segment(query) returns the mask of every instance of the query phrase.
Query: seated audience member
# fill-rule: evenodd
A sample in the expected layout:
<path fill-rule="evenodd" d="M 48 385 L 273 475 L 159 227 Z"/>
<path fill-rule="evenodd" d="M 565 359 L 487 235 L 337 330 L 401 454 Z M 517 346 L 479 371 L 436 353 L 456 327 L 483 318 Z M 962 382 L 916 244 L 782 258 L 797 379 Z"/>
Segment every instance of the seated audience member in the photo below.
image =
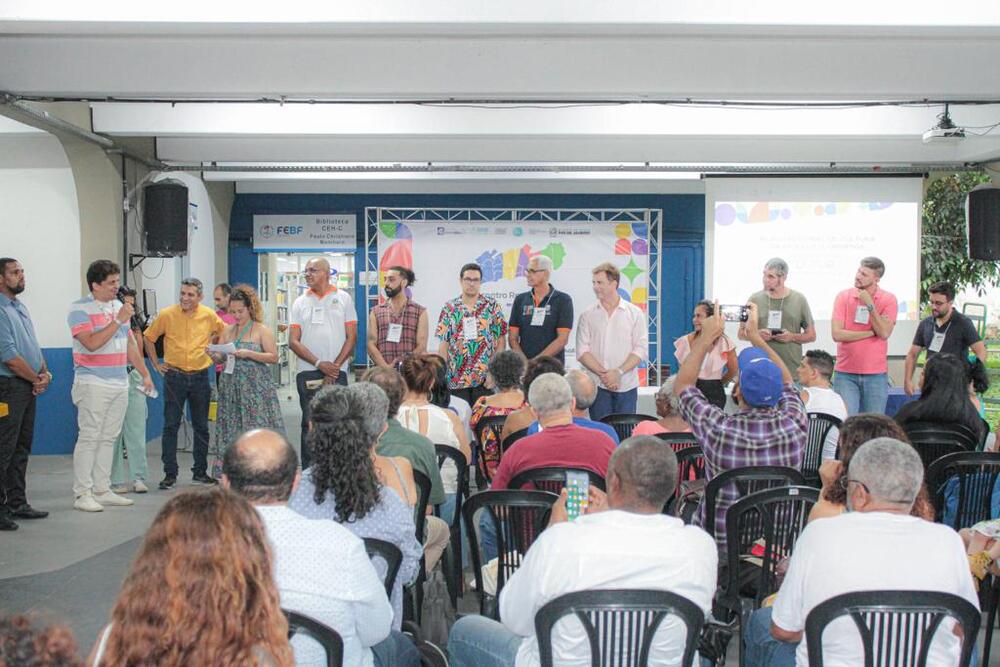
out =
<path fill-rule="evenodd" d="M 42 627 L 21 615 L 0 617 L 0 667 L 79 667 L 83 665 L 77 654 L 77 646 L 72 632 L 67 628 L 58 626 Z"/>
<path fill-rule="evenodd" d="M 454 412 L 465 429 L 467 440 L 471 443 L 473 436 L 472 432 L 468 425 L 472 411 L 472 407 L 465 399 L 450 393 L 447 378 L 447 364 L 443 357 L 434 353 L 426 353 L 425 357 L 435 368 L 435 380 L 431 390 L 430 403 L 437 406 Z"/>
<path fill-rule="evenodd" d="M 691 431 L 690 425 L 680 416 L 680 402 L 674 391 L 676 376 L 670 376 L 660 387 L 655 396 L 655 403 L 658 420 L 654 421 L 643 421 L 636 425 L 632 433 L 634 435 L 654 435 L 664 433 L 686 433 Z"/>
<path fill-rule="evenodd" d="M 839 515 L 847 511 L 847 472 L 852 458 L 858 449 L 865 443 L 876 438 L 886 437 L 909 443 L 909 438 L 899 425 L 885 415 L 870 413 L 863 413 L 847 418 L 840 428 L 838 444 L 838 459 L 824 461 L 819 470 L 822 486 L 819 502 L 814 505 L 809 516 L 809 521 L 816 519 Z M 935 514 L 926 486 L 922 486 L 910 512 L 913 516 L 933 522 Z"/>
<path fill-rule="evenodd" d="M 283 609 L 295 611 L 315 619 L 337 631 L 344 643 L 344 666 L 373 665 L 388 667 L 401 664 L 419 665 L 419 655 L 414 644 L 400 632 L 390 631 L 393 615 L 384 587 L 367 554 L 362 540 L 335 522 L 307 519 L 287 507 L 287 501 L 299 482 L 298 457 L 283 435 L 267 430 L 252 430 L 240 436 L 224 455 L 222 485 L 251 502 L 261 516 L 272 548 L 275 574 Z M 316 640 L 297 634 L 292 640 L 296 665 L 326 665 L 325 653 Z"/>
<path fill-rule="evenodd" d="M 526 398 L 529 394 L 531 385 L 536 377 L 546 373 L 555 373 L 563 376 L 565 369 L 563 365 L 557 358 L 543 355 L 527 361 L 523 381 L 523 391 Z M 515 432 L 528 428 L 537 418 L 527 403 L 522 408 L 510 414 L 505 421 L 501 434 L 502 439 Z"/>
<path fill-rule="evenodd" d="M 332 519 L 360 538 L 372 537 L 396 544 L 404 557 L 390 598 L 394 613 L 393 628 L 399 631 L 402 620 L 402 586 L 416 578 L 423 549 L 415 536 L 414 514 L 411 508 L 397 492 L 380 481 L 373 456 L 378 437 L 384 428 L 388 402 L 373 402 L 355 388 L 360 382 L 350 387 L 328 385 L 319 391 L 310 403 L 310 429 L 307 437 L 312 454 L 312 465 L 302 473 L 301 481 L 289 500 L 289 507 L 308 518 Z M 384 562 L 375 561 L 380 576 L 384 575 Z"/>
<path fill-rule="evenodd" d="M 565 373 L 565 378 L 569 384 L 574 401 L 572 421 L 575 425 L 599 431 L 608 435 L 618 446 L 619 438 L 614 428 L 609 425 L 589 419 L 589 409 L 596 399 L 598 394 L 598 388 L 591 376 L 579 369 L 571 369 Z M 540 431 L 538 421 L 534 421 L 528 428 L 528 435 L 532 435 Z"/>
<path fill-rule="evenodd" d="M 702 362 L 723 332 L 724 323 L 721 318 L 713 316 L 702 320 L 701 330 L 677 375 L 674 390 L 681 403 L 681 415 L 690 426 L 704 451 L 708 481 L 726 470 L 748 466 L 764 465 L 800 467 L 807 436 L 807 418 L 804 405 L 792 382 L 791 374 L 776 353 L 764 342 L 756 326 L 745 327 L 745 335 L 754 347 L 742 350 L 738 358 L 739 375 L 732 394 L 740 409 L 730 416 L 708 400 L 695 385 Z M 716 504 L 715 535 L 721 550 L 725 549 L 725 513 L 729 506 L 739 498 L 735 484 L 720 489 Z M 749 303 L 749 322 L 757 322 L 756 304 Z M 714 518 L 701 516 L 702 525 Z"/>
<path fill-rule="evenodd" d="M 185 491 L 165 502 L 146 534 L 111 612 L 111 620 L 99 637 L 90 665 L 155 665 L 163 667 L 187 667 L 195 665 L 237 665 L 291 667 L 294 661 L 288 638 L 288 625 L 281 608 L 266 533 L 260 517 L 246 500 L 229 491 L 217 487 L 201 490 Z"/>
<path fill-rule="evenodd" d="M 842 593 L 871 590 L 904 590 L 945 592 L 957 595 L 979 608 L 961 539 L 951 528 L 909 515 L 923 481 L 923 463 L 911 445 L 892 438 L 878 438 L 862 445 L 852 458 L 848 472 L 848 513 L 809 524 L 799 537 L 773 607 L 760 609 L 752 616 L 745 634 L 745 664 L 804 667 L 810 663 L 803 632 L 809 612 L 821 603 Z M 840 619 L 829 625 L 823 635 L 824 665 L 852 667 L 865 664 L 857 628 L 849 618 Z M 957 665 L 960 647 L 951 621 L 945 621 L 931 646 L 927 665 Z"/>
<path fill-rule="evenodd" d="M 526 406 L 525 394 L 521 387 L 522 377 L 525 371 L 525 361 L 523 355 L 513 350 L 504 350 L 495 355 L 488 367 L 487 385 L 492 384 L 495 393 L 478 399 L 472 409 L 469 424 L 473 431 L 482 418 L 494 416 L 506 416 Z M 485 431 L 484 440 L 479 452 L 479 466 L 486 471 L 488 478 L 493 474 L 500 459 L 500 443 L 492 431 Z"/>
<path fill-rule="evenodd" d="M 708 613 L 716 586 L 717 556 L 715 544 L 703 530 L 661 513 L 664 503 L 672 496 L 677 482 L 677 461 L 673 451 L 651 436 L 635 436 L 625 440 L 613 454 L 607 470 L 607 496 L 591 486 L 591 503 L 585 515 L 567 522 L 565 490 L 553 508 L 549 527 L 538 537 L 499 595 L 500 622 L 480 616 L 466 615 L 454 625 L 449 640 L 449 654 L 455 667 L 494 665 L 532 666 L 540 664 L 533 622 L 539 608 L 561 595 L 577 591 L 612 588 L 629 588 L 668 591 L 682 595 Z M 589 650 L 585 634 L 579 630 L 575 620 L 564 620 L 555 626 L 552 646 L 560 664 L 589 665 Z M 649 658 L 649 665 L 678 665 L 683 651 L 684 625 L 669 616 L 658 629 Z"/>
<path fill-rule="evenodd" d="M 797 370 L 799 382 L 803 388 L 801 394 L 807 413 L 825 413 L 838 418 L 842 421 L 847 418 L 847 408 L 842 398 L 833 389 L 831 383 L 834 366 L 834 359 L 830 354 L 822 350 L 808 350 Z M 824 442 L 822 458 L 826 460 L 835 459 L 839 430 L 835 425 L 828 432 Z"/>
<path fill-rule="evenodd" d="M 894 418 L 905 430 L 908 424 L 920 422 L 930 422 L 944 425 L 959 424 L 966 426 L 975 436 L 977 445 L 984 440 L 985 426 L 976 408 L 969 399 L 966 361 L 949 353 L 937 353 L 926 362 L 921 382 L 921 393 L 919 399 L 904 404 Z"/>
<path fill-rule="evenodd" d="M 973 354 L 969 354 L 966 367 L 969 392 L 969 398 L 981 418 L 986 419 L 983 397 L 990 387 L 989 379 L 986 367 L 980 359 Z M 984 437 L 981 448 L 985 451 L 996 451 L 996 434 L 989 431 L 988 426 L 984 424 Z"/>

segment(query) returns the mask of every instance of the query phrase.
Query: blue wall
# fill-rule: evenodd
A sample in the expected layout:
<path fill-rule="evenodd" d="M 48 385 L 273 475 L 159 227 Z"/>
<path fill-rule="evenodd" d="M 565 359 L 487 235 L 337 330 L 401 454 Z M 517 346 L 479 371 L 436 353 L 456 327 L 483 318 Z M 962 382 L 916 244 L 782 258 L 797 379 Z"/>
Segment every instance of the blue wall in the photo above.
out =
<path fill-rule="evenodd" d="M 365 207 L 511 208 L 614 209 L 658 208 L 663 214 L 663 283 L 661 287 L 661 362 L 670 364 L 676 371 L 676 362 L 673 357 L 673 341 L 690 330 L 693 306 L 702 296 L 704 289 L 704 236 L 705 202 L 703 195 L 577 195 L 555 194 L 412 195 L 358 194 L 344 195 L 328 194 L 236 194 L 230 221 L 229 278 L 231 283 L 244 282 L 257 286 L 258 257 L 252 252 L 252 220 L 254 214 L 272 214 L 353 213 L 357 216 L 359 245 L 365 241 Z M 355 359 L 365 361 L 366 320 L 361 316 Z M 356 272 L 364 269 L 363 247 L 356 250 Z"/>

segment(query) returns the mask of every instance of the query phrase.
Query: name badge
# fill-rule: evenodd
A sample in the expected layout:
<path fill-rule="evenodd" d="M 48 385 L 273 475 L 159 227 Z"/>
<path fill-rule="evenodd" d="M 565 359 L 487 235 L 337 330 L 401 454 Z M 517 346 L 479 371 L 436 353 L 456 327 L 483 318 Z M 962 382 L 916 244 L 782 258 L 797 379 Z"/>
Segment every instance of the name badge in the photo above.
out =
<path fill-rule="evenodd" d="M 402 331 L 403 329 L 402 324 L 396 323 L 390 323 L 387 336 L 387 341 L 394 343 L 399 343 L 401 339 Z"/>
<path fill-rule="evenodd" d="M 782 311 L 778 310 L 768 310 L 767 329 L 781 329 Z"/>
<path fill-rule="evenodd" d="M 224 365 L 223 373 L 231 375 L 234 373 L 235 367 L 236 357 L 230 353 L 226 358 L 225 367 Z"/>
<path fill-rule="evenodd" d="M 945 336 L 945 332 L 935 332 L 932 337 L 932 339 L 928 347 L 928 350 L 934 352 L 940 352 L 943 346 Z"/>
<path fill-rule="evenodd" d="M 869 323 L 870 317 L 870 313 L 864 305 L 859 305 L 856 310 L 854 321 L 856 323 L 865 325 Z"/>
<path fill-rule="evenodd" d="M 324 309 L 321 307 L 313 307 L 312 311 L 311 324 L 324 324 Z"/>
<path fill-rule="evenodd" d="M 463 335 L 463 339 L 467 341 L 472 341 L 477 339 L 478 335 L 478 322 L 476 317 L 470 317 L 464 317 L 462 323 Z"/>
<path fill-rule="evenodd" d="M 543 326 L 547 313 L 547 307 L 540 307 L 536 306 L 533 310 L 531 322 L 531 326 Z"/>

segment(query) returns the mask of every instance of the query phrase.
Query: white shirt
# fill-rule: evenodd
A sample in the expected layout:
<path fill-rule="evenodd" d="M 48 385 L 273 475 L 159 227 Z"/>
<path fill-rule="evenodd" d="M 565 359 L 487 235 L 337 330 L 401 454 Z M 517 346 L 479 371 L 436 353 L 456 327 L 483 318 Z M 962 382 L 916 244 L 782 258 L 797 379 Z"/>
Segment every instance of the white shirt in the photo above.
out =
<path fill-rule="evenodd" d="M 456 449 L 460 449 L 459 439 L 455 432 L 453 423 L 446 409 L 430 404 L 417 406 L 404 404 L 400 406 L 396 418 L 406 429 L 422 434 L 436 444 L 448 445 Z M 443 488 L 446 493 L 452 494 L 457 492 L 457 471 L 452 461 L 446 460 L 440 470 Z M 425 428 L 421 429 L 421 412 L 425 415 Z"/>
<path fill-rule="evenodd" d="M 803 387 L 808 399 L 805 405 L 807 414 L 817 412 L 829 414 L 843 420 L 847 419 L 847 409 L 842 397 L 831 388 L 813 387 Z M 839 435 L 839 430 L 835 425 L 828 432 L 824 442 L 822 454 L 823 459 L 835 459 Z"/>
<path fill-rule="evenodd" d="M 850 512 L 809 523 L 796 543 L 787 573 L 774 606 L 772 622 L 786 631 L 803 631 L 808 613 L 820 603 L 842 593 L 869 590 L 920 590 L 946 592 L 961 596 L 979 608 L 962 540 L 952 528 L 910 516 L 881 512 Z M 823 638 L 824 664 L 830 667 L 855 667 L 864 663 L 862 646 L 854 622 L 846 617 L 829 624 Z M 954 667 L 958 663 L 960 643 L 951 631 L 955 623 L 945 620 L 930 649 L 928 665 L 934 667 Z M 808 667 L 807 645 L 804 636 L 796 652 L 797 667 Z"/>
<path fill-rule="evenodd" d="M 679 594 L 695 603 L 707 614 L 716 588 L 718 550 L 713 540 L 700 528 L 684 525 L 680 519 L 661 514 L 643 515 L 617 510 L 608 510 L 549 527 L 538 538 L 501 592 L 499 602 L 500 616 L 504 625 L 513 632 L 526 638 L 519 647 L 515 663 L 517 667 L 532 667 L 540 664 L 534 629 L 535 614 L 545 604 L 564 594 L 582 590 L 628 588 L 663 590 Z M 558 622 L 553 631 L 553 649 L 558 664 L 564 667 L 590 667 L 589 647 L 584 630 L 577 619 L 571 618 Z M 675 617 L 668 617 L 661 625 L 651 648 L 650 663 L 660 666 L 679 665 L 684 647 L 684 625 Z"/>
<path fill-rule="evenodd" d="M 646 361 L 648 354 L 648 329 L 645 315 L 640 308 L 620 298 L 618 304 L 610 316 L 599 302 L 586 309 L 579 317 L 576 334 L 576 355 L 578 359 L 588 351 L 608 370 L 619 369 L 631 353 L 635 355 L 642 361 Z M 631 391 L 639 386 L 639 378 L 637 368 L 621 375 L 618 392 Z M 587 369 L 584 369 L 599 387 L 603 387 L 598 376 Z"/>
<path fill-rule="evenodd" d="M 274 556 L 274 570 L 282 607 L 308 615 L 336 630 L 344 641 L 344 666 L 372 667 L 373 659 L 370 647 L 388 637 L 393 619 L 393 612 L 383 585 L 366 553 L 362 540 L 334 521 L 319 519 L 309 519 L 283 505 L 263 505 L 256 508 L 264 523 Z M 296 665 L 326 665 L 323 648 L 312 639 L 297 635 L 292 641 Z"/>
<path fill-rule="evenodd" d="M 300 328 L 302 344 L 317 357 L 318 362 L 325 361 L 334 361 L 340 353 L 346 339 L 346 325 L 357 322 L 356 310 L 352 298 L 345 290 L 341 290 L 331 285 L 328 292 L 321 297 L 311 289 L 297 298 L 293 303 L 290 314 L 290 326 Z M 316 371 L 316 367 L 300 358 L 299 363 L 299 371 Z"/>

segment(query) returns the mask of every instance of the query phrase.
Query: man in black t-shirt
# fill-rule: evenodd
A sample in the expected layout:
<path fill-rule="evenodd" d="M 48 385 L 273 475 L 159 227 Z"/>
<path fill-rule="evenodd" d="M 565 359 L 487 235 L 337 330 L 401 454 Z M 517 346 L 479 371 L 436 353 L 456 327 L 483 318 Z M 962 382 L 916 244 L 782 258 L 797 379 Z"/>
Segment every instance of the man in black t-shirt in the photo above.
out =
<path fill-rule="evenodd" d="M 986 349 L 973 322 L 955 309 L 953 304 L 955 292 L 952 284 L 947 282 L 937 282 L 928 289 L 932 315 L 922 320 L 918 326 L 912 345 L 906 356 L 904 374 L 904 388 L 907 395 L 912 395 L 915 390 L 913 378 L 917 357 L 923 349 L 927 348 L 927 359 L 939 352 L 951 353 L 964 360 L 969 349 L 985 364 L 986 360 Z"/>
<path fill-rule="evenodd" d="M 536 255 L 529 260 L 526 276 L 527 285 L 532 289 L 516 296 L 512 307 L 509 323 L 509 348 L 523 353 L 529 360 L 541 355 L 552 356 L 564 363 L 564 352 L 573 324 L 573 305 L 571 297 L 566 293 L 556 290 L 549 282 L 553 264 L 551 258 L 543 255 Z"/>

